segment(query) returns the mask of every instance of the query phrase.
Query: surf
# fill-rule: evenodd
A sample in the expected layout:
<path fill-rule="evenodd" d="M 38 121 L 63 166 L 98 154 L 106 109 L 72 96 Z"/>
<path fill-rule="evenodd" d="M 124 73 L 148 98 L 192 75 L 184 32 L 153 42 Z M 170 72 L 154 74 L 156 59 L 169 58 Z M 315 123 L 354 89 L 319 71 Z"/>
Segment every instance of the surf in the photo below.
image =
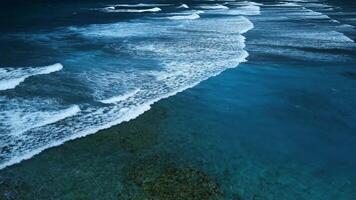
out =
<path fill-rule="evenodd" d="M 23 82 L 28 78 L 32 76 L 47 74 L 48 74 L 59 71 L 63 69 L 63 67 L 59 62 L 55 64 L 43 67 L 34 67 L 14 68 L 0 68 L 0 90 L 4 90 L 13 89 Z"/>
<path fill-rule="evenodd" d="M 69 110 L 59 103 L 42 104 L 42 100 L 35 103 L 27 110 L 22 111 L 31 114 L 38 110 L 51 110 L 50 105 L 55 107 L 53 118 L 45 123 L 32 123 L 31 128 L 26 128 L 19 134 L 15 135 L 8 133 L 4 142 L 0 146 L 8 151 L 0 153 L 0 169 L 19 162 L 33 156 L 48 148 L 60 145 L 67 141 L 93 134 L 98 131 L 133 119 L 150 109 L 151 105 L 160 100 L 171 96 L 195 86 L 201 82 L 219 74 L 227 69 L 237 67 L 241 62 L 245 62 L 248 55 L 245 49 L 245 38 L 242 34 L 253 28 L 253 24 L 246 17 L 234 17 L 224 18 L 199 18 L 202 20 L 167 20 L 161 21 L 145 19 L 126 22 L 121 22 L 110 24 L 99 24 L 67 28 L 62 29 L 63 33 L 58 33 L 56 39 L 62 40 L 59 36 L 70 33 L 76 35 L 84 40 L 97 41 L 111 45 L 115 44 L 116 38 L 125 38 L 124 42 L 120 43 L 120 49 L 124 49 L 134 59 L 154 59 L 157 67 L 147 70 L 131 68 L 127 69 L 118 67 L 109 70 L 89 71 L 77 75 L 73 74 L 73 77 L 88 85 L 89 91 L 93 91 L 92 97 L 97 103 L 86 103 L 77 105 L 80 109 L 73 108 Z M 116 88 L 121 86 L 130 85 L 130 89 L 121 88 L 119 95 L 112 95 Z M 8 107 L 8 113 L 14 112 L 15 107 Z M 85 63 L 82 57 L 78 62 Z M 161 36 L 168 39 L 161 41 Z M 19 102 L 23 106 L 29 104 Z M 1 106 L 8 106 L 5 102 Z"/>

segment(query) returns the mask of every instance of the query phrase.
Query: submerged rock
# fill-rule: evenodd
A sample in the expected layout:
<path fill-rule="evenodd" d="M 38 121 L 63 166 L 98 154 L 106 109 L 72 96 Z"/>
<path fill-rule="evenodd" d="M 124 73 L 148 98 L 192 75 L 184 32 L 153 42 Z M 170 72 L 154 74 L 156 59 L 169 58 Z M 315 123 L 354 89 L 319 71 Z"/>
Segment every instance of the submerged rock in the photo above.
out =
<path fill-rule="evenodd" d="M 4 176 L 0 176 L 0 199 L 3 200 L 19 200 L 24 198 L 23 194 L 25 194 L 27 190 L 27 185 L 26 185 L 20 180 L 17 177 L 12 179 L 9 177 Z"/>
<path fill-rule="evenodd" d="M 141 190 L 146 199 L 163 200 L 210 200 L 217 199 L 222 193 L 218 185 L 214 180 L 214 179 L 202 171 L 198 169 L 187 167 L 175 167 L 162 160 L 158 157 L 153 157 L 144 160 L 129 171 L 128 176 Z"/>
<path fill-rule="evenodd" d="M 213 179 L 203 172 L 196 169 L 185 168 L 181 169 L 173 168 L 169 168 L 162 174 L 156 179 L 148 182 L 145 182 L 143 186 L 144 191 L 148 193 L 152 196 L 158 199 L 167 200 L 203 200 L 217 199 L 217 198 L 221 192 L 219 187 L 213 180 Z"/>

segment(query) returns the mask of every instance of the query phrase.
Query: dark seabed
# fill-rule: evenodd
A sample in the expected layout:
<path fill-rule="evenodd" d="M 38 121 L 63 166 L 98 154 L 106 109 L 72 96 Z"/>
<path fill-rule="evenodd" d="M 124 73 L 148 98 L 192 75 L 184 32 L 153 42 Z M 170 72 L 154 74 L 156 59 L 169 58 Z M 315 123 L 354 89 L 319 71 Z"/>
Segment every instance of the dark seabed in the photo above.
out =
<path fill-rule="evenodd" d="M 203 200 L 224 199 L 228 200 L 289 199 L 356 200 L 356 62 L 355 39 L 356 11 L 354 2 L 312 0 L 281 2 L 271 1 L 184 1 L 188 8 L 175 1 L 145 2 L 154 4 L 107 8 L 118 2 L 106 1 L 43 3 L 32 5 L 30 11 L 19 5 L 17 10 L 27 13 L 30 18 L 1 19 L 0 46 L 0 130 L 0 199 L 87 199 L 152 200 Z M 15 15 L 11 10 L 1 14 L 7 17 Z M 55 11 L 42 11 L 44 7 L 56 7 Z M 48 66 L 43 68 L 34 67 L 30 69 L 25 66 Z"/>

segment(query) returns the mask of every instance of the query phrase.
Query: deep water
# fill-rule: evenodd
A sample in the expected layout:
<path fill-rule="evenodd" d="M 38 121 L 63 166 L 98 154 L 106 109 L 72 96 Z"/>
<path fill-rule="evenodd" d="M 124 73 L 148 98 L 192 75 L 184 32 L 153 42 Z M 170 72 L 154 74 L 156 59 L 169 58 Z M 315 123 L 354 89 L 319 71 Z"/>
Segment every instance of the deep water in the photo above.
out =
<path fill-rule="evenodd" d="M 353 2 L 319 1 L 259 2 L 264 5 L 249 2 L 225 4 L 229 9 L 199 13 L 200 19 L 173 20 L 161 19 L 177 12 L 174 5 L 155 13 L 114 13 L 88 9 L 106 7 L 114 2 L 82 1 L 54 3 L 43 1 L 31 6 L 33 11 L 20 7 L 30 13 L 33 19 L 20 17 L 1 21 L 0 50 L 0 65 L 9 71 L 20 68 L 10 76 L 2 71 L 6 80 L 26 74 L 32 74 L 13 89 L 0 90 L 0 130 L 1 164 L 5 165 L 12 158 L 17 158 L 62 140 L 68 141 L 57 147 L 47 148 L 30 159 L 6 167 L 0 171 L 0 199 L 152 199 L 156 200 L 221 199 L 235 200 L 244 199 L 356 199 L 356 193 L 356 114 L 355 21 L 356 11 Z M 90 135 L 76 139 L 70 137 L 72 132 L 115 120 L 120 116 L 123 122 Z M 45 66 L 61 62 L 63 69 L 49 67 L 29 69 L 24 66 Z M 50 15 L 42 9 L 46 6 L 54 6 L 59 9 Z M 186 2 L 191 9 L 207 2 Z M 158 98 L 150 108 L 145 102 Z M 11 16 L 12 11 L 8 10 L 3 16 Z M 56 121 L 45 121 L 55 115 Z M 79 17 L 69 17 L 74 11 Z M 209 3 L 222 5 L 224 1 Z M 168 2 L 178 6 L 182 2 Z M 244 62 L 245 50 L 249 55 Z"/>

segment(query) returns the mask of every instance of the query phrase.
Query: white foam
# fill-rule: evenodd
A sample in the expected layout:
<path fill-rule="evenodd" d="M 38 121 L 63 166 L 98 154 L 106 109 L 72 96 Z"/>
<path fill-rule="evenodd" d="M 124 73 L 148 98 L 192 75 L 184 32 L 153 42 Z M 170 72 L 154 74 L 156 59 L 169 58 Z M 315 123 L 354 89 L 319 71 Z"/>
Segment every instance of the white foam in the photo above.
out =
<path fill-rule="evenodd" d="M 350 29 L 354 28 L 354 26 L 349 24 L 343 24 L 338 27 L 343 28 L 352 28 Z"/>
<path fill-rule="evenodd" d="M 226 4 L 231 5 L 246 6 L 252 5 L 255 6 L 262 6 L 265 4 L 259 3 L 248 1 L 243 1 L 241 2 L 229 2 Z"/>
<path fill-rule="evenodd" d="M 136 89 L 136 90 L 128 92 L 128 93 L 122 95 L 116 96 L 103 100 L 99 101 L 105 104 L 110 104 L 115 103 L 126 100 L 127 99 L 133 96 L 140 91 L 140 89 Z"/>
<path fill-rule="evenodd" d="M 0 68 L 0 90 L 3 90 L 12 89 L 19 85 L 20 83 L 24 82 L 26 78 L 37 75 L 45 74 L 49 74 L 60 70 L 64 67 L 60 64 L 58 63 L 56 64 L 55 64 L 43 67 L 38 67 L 18 68 Z"/>
<path fill-rule="evenodd" d="M 32 101 L 24 100 L 20 101 L 16 100 L 12 100 L 9 104 L 0 111 L 1 130 L 2 134 L 6 134 L 7 137 L 12 136 L 19 136 L 29 130 L 48 125 L 59 121 L 77 114 L 80 110 L 79 106 L 75 105 L 65 109 L 61 109 L 55 110 L 51 107 L 55 107 L 55 102 L 41 102 Z M 49 111 L 42 110 L 44 108 Z M 53 105 L 48 105 L 50 103 Z"/>
<path fill-rule="evenodd" d="M 202 5 L 198 6 L 198 8 L 210 10 L 218 10 L 225 9 L 229 9 L 228 7 L 220 4 L 217 4 L 213 5 Z"/>
<path fill-rule="evenodd" d="M 173 4 L 156 4 L 144 3 L 141 3 L 137 4 L 117 4 L 112 6 L 121 7 L 155 7 L 166 6 L 170 6 Z"/>
<path fill-rule="evenodd" d="M 19 113 L 12 113 L 11 119 L 12 118 L 17 115 L 16 119 L 12 119 L 9 121 L 15 122 L 16 127 L 16 131 L 15 131 L 11 134 L 17 136 L 31 129 L 37 128 L 40 127 L 57 122 L 66 118 L 77 114 L 80 110 L 79 106 L 75 105 L 71 107 L 70 108 L 58 111 L 52 112 L 41 112 L 29 113 L 25 116 L 24 117 L 23 112 Z M 23 127 L 20 130 L 19 127 Z"/>
<path fill-rule="evenodd" d="M 104 9 L 111 10 L 115 10 L 115 7 L 113 6 L 107 6 L 109 7 L 105 7 Z"/>
<path fill-rule="evenodd" d="M 191 20 L 198 19 L 200 18 L 199 14 L 195 13 L 191 13 L 193 14 L 185 15 L 180 15 L 168 17 L 166 18 L 173 20 Z"/>
<path fill-rule="evenodd" d="M 270 6 L 284 7 L 300 7 L 302 6 L 296 3 L 292 3 L 288 2 L 286 3 L 281 3 L 272 5 Z"/>
<path fill-rule="evenodd" d="M 84 130 L 85 131 L 78 132 L 66 138 L 55 141 L 54 141 L 43 146 L 37 148 L 30 151 L 26 151 L 25 153 L 11 157 L 10 159 L 5 162 L 0 164 L 0 169 L 19 163 L 22 161 L 29 159 L 45 150 L 49 148 L 54 147 L 61 145 L 66 142 L 72 140 L 92 134 L 93 134 L 101 130 L 109 128 L 117 124 L 119 124 L 125 121 L 128 121 L 133 119 L 137 117 L 150 109 L 150 105 L 155 102 L 147 102 L 149 103 L 145 104 L 139 106 L 134 109 L 124 111 L 131 111 L 129 112 L 125 112 L 126 115 L 123 115 L 119 118 L 114 121 L 112 121 L 103 125 Z"/>
<path fill-rule="evenodd" d="M 102 24 L 73 28 L 69 31 L 76 32 L 78 36 L 93 39 L 99 39 L 124 49 L 126 54 L 130 55 L 131 62 L 136 61 L 141 64 L 143 59 L 154 60 L 155 68 L 148 68 L 123 67 L 128 63 L 122 63 L 122 59 L 110 65 L 118 65 L 108 70 L 103 70 L 104 66 L 99 69 L 86 70 L 83 75 L 75 77 L 93 91 L 94 99 L 103 99 L 106 104 L 80 105 L 81 111 L 74 116 L 63 119 L 59 122 L 31 129 L 21 134 L 18 138 L 7 137 L 0 140 L 0 147 L 7 150 L 0 152 L 0 169 L 19 162 L 24 159 L 28 159 L 46 149 L 51 147 L 60 145 L 64 142 L 88 135 L 136 117 L 148 110 L 153 103 L 182 91 L 195 85 L 230 68 L 236 67 L 242 62 L 246 61 L 248 54 L 244 49 L 245 45 L 245 38 L 241 34 L 251 29 L 253 25 L 246 17 L 229 17 L 207 18 L 199 20 L 187 20 L 179 21 L 173 20 L 153 21 L 141 21 L 121 22 L 113 24 Z M 127 42 L 120 40 L 119 44 L 115 42 L 117 37 L 127 37 L 139 35 L 150 40 L 138 39 Z M 123 95 L 107 99 L 103 98 L 114 92 L 120 87 Z M 78 57 L 78 64 L 87 63 L 86 57 Z M 54 103 L 44 104 L 42 110 L 47 111 Z M 126 88 L 140 88 L 138 92 Z M 6 105 L 7 101 L 3 101 L 0 105 Z M 56 107 L 55 111 L 63 110 Z M 63 32 L 68 33 L 68 28 Z"/>
<path fill-rule="evenodd" d="M 113 9 L 115 10 L 109 9 L 104 9 L 105 12 L 115 12 L 119 13 L 121 12 L 126 13 L 124 12 L 131 13 L 137 13 L 152 12 L 158 12 L 162 10 L 158 7 L 153 7 L 155 8 L 143 9 Z"/>
<path fill-rule="evenodd" d="M 225 14 L 232 15 L 259 15 L 261 14 L 260 9 L 260 7 L 258 6 L 252 5 L 248 5 L 250 6 L 244 6 L 232 9 L 225 13 Z M 223 12 L 222 14 L 224 14 Z"/>
<path fill-rule="evenodd" d="M 290 33 L 282 34 L 282 36 L 286 36 L 296 38 L 313 40 L 318 41 L 316 40 L 323 41 L 335 42 L 348 43 L 354 43 L 354 41 L 353 40 L 342 33 L 335 31 L 325 31 L 323 32 L 313 32 L 295 33 Z"/>
<path fill-rule="evenodd" d="M 307 30 L 309 31 L 291 29 L 290 31 L 286 30 L 272 32 L 272 36 L 280 39 L 276 40 L 272 38 L 256 39 L 250 43 L 252 44 L 262 46 L 286 47 L 299 48 L 303 48 L 326 49 L 348 49 L 355 48 L 356 45 L 352 39 L 344 35 L 343 33 L 335 31 L 323 31 L 312 29 Z"/>
<path fill-rule="evenodd" d="M 182 4 L 176 8 L 186 8 L 186 9 L 190 7 L 186 4 Z"/>
<path fill-rule="evenodd" d="M 333 6 L 327 5 L 329 4 L 315 3 L 308 3 L 304 5 L 309 8 L 330 8 Z"/>

